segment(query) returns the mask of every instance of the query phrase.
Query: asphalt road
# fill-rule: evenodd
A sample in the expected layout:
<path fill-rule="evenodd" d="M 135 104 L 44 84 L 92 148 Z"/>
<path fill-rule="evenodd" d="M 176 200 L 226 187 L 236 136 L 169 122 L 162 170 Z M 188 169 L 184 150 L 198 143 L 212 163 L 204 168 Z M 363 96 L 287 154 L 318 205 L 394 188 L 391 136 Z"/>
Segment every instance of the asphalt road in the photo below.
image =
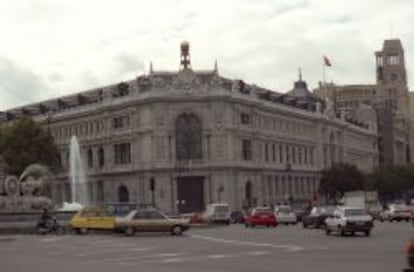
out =
<path fill-rule="evenodd" d="M 119 234 L 90 234 L 83 236 L 70 235 L 58 236 L 51 235 L 43 236 L 0 236 L 0 271 L 11 272 L 46 272 L 50 271 L 73 272 L 94 271 L 107 272 L 111 271 L 122 272 L 127 271 L 182 272 L 189 271 L 193 272 L 210 271 L 218 272 L 225 271 L 305 271 L 314 272 L 333 271 L 337 272 L 362 271 L 388 272 L 401 271 L 405 264 L 405 247 L 408 241 L 413 235 L 413 225 L 405 223 L 377 223 L 371 237 L 358 236 L 354 237 L 326 236 L 323 230 L 304 229 L 300 226 L 279 226 L 275 228 L 261 228 L 247 229 L 240 225 L 213 228 L 193 229 L 179 238 L 168 234 L 139 234 L 134 237 L 125 237 Z"/>

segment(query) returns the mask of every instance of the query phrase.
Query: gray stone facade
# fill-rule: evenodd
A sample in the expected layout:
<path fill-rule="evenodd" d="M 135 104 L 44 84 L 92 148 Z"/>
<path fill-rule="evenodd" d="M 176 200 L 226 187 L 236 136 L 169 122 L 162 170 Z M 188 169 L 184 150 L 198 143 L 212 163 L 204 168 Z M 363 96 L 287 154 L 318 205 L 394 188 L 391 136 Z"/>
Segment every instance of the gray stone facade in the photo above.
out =
<path fill-rule="evenodd" d="M 67 173 L 69 152 L 68 145 L 73 134 L 78 136 L 84 156 L 90 185 L 91 197 L 94 202 L 111 202 L 126 201 L 144 203 L 154 202 L 161 210 L 186 212 L 203 209 L 206 204 L 221 201 L 228 202 L 233 210 L 257 204 L 270 204 L 283 201 L 289 196 L 309 199 L 316 193 L 322 170 L 336 162 L 352 162 L 365 171 L 370 171 L 377 165 L 378 155 L 375 130 L 348 122 L 325 110 L 318 103 L 298 104 L 287 96 L 236 80 L 230 80 L 219 75 L 217 69 L 210 71 L 194 71 L 186 66 L 177 72 L 151 72 L 134 80 L 28 106 L 24 108 L 36 109 L 38 113 L 33 115 L 36 120 L 49 128 L 60 149 L 62 170 L 55 183 L 53 193 L 56 201 L 71 201 Z M 41 114 L 42 107 L 53 109 L 53 114 Z M 9 110 L 9 114 L 18 115 L 22 108 Z M 155 188 L 151 192 L 151 179 Z"/>

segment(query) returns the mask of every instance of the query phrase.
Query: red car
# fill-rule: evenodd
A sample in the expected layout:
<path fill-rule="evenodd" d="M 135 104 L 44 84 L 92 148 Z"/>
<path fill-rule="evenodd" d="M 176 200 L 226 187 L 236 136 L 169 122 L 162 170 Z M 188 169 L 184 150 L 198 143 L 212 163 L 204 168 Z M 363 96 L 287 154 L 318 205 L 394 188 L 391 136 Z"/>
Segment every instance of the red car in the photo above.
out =
<path fill-rule="evenodd" d="M 277 225 L 277 221 L 274 212 L 271 208 L 267 207 L 257 207 L 252 210 L 250 214 L 245 219 L 245 226 L 248 227 L 255 227 L 256 225 L 260 225 L 269 227 L 271 226 L 276 227 Z"/>

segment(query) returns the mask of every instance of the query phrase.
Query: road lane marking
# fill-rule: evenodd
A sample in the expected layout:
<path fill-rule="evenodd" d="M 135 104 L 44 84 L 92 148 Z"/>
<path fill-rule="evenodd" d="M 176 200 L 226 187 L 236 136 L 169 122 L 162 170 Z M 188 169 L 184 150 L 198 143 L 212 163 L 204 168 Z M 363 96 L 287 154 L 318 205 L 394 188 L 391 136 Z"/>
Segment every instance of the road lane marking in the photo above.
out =
<path fill-rule="evenodd" d="M 231 257 L 231 255 L 219 254 L 215 254 L 213 255 L 207 255 L 206 258 L 211 259 L 221 259 L 229 257 Z"/>
<path fill-rule="evenodd" d="M 285 250 L 288 252 L 295 252 L 304 250 L 304 247 L 295 245 L 285 245 L 281 244 L 281 245 L 266 243 L 261 243 L 244 241 L 234 240 L 224 239 L 201 235 L 189 235 L 189 237 L 211 241 L 229 244 L 234 244 L 248 246 L 266 247 L 270 248 L 281 249 Z"/>
<path fill-rule="evenodd" d="M 254 251 L 252 252 L 248 252 L 245 254 L 249 255 L 254 256 L 267 255 L 272 253 L 268 251 Z"/>
<path fill-rule="evenodd" d="M 167 258 L 169 259 L 165 259 L 160 262 L 162 263 L 176 263 L 184 261 L 184 259 L 182 258 Z"/>
<path fill-rule="evenodd" d="M 168 257 L 174 257 L 181 256 L 189 253 L 187 252 L 177 252 L 173 253 L 156 253 L 151 255 L 145 256 L 149 258 Z"/>

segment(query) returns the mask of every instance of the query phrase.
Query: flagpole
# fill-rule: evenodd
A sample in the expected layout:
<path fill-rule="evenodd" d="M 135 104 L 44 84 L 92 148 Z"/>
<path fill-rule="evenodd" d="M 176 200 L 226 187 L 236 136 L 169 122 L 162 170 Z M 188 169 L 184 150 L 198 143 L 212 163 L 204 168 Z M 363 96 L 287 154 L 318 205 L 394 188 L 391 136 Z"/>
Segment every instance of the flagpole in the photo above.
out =
<path fill-rule="evenodd" d="M 324 56 L 322 56 L 322 63 L 323 79 L 323 85 L 326 86 L 326 72 L 325 68 L 326 70 L 325 65 L 326 67 L 325 63 Z"/>

